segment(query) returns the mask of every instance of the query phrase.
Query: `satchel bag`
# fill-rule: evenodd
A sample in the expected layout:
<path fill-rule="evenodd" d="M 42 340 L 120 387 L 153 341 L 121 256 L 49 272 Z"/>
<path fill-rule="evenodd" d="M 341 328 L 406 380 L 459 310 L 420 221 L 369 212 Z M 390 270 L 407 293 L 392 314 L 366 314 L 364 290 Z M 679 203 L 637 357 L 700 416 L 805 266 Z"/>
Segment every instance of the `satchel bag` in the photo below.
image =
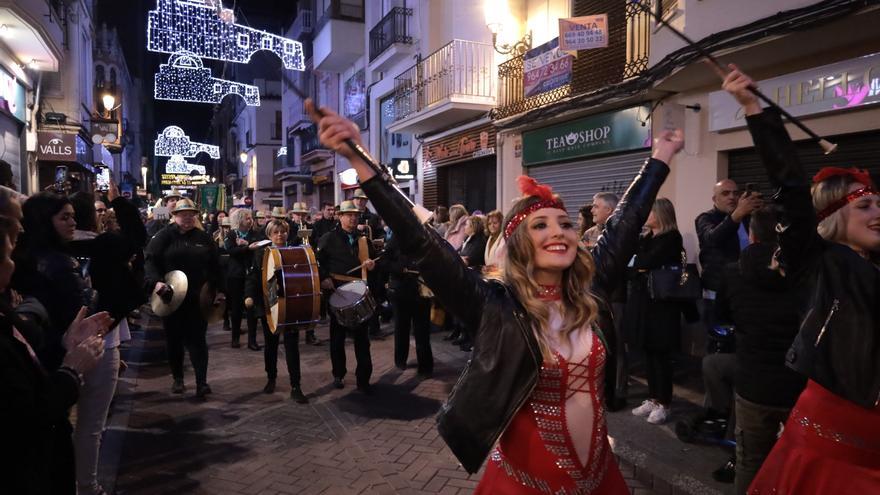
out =
<path fill-rule="evenodd" d="M 671 302 L 691 302 L 700 299 L 702 295 L 702 289 L 696 264 L 688 264 L 686 253 L 683 249 L 681 255 L 681 265 L 667 266 L 650 270 L 648 276 L 648 291 L 651 299 L 656 301 Z"/>

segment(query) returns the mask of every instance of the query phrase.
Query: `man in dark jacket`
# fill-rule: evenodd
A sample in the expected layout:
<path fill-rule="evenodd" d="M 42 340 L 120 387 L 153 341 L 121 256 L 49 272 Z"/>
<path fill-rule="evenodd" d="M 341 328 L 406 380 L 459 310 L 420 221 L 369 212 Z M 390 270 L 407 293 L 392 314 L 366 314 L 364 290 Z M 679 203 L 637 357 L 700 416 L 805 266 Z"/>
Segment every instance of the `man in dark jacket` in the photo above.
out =
<path fill-rule="evenodd" d="M 785 366 L 785 357 L 799 328 L 799 292 L 791 281 L 781 273 L 773 257 L 777 248 L 776 215 L 770 208 L 754 211 L 750 227 L 750 245 L 741 253 L 739 261 L 728 265 L 724 272 L 716 306 L 718 321 L 735 325 L 737 343 L 736 358 L 735 391 L 737 456 L 735 485 L 737 494 L 745 494 L 752 480 L 775 443 L 780 425 L 784 423 L 805 385 L 805 378 Z"/>
<path fill-rule="evenodd" d="M 335 216 L 336 208 L 332 203 L 324 202 L 321 207 L 322 218 L 314 223 L 312 229 L 312 234 L 310 238 L 311 243 L 314 247 L 325 234 L 335 229 L 338 224 L 338 222 Z M 322 291 L 321 309 L 320 311 L 321 321 L 325 323 L 328 313 L 328 308 L 327 304 L 330 296 L 330 292 Z"/>
<path fill-rule="evenodd" d="M 360 238 L 365 235 L 357 231 L 357 223 L 360 212 L 351 201 L 343 201 L 340 207 L 340 226 L 333 231 L 324 235 L 318 243 L 317 259 L 319 266 L 322 289 L 332 291 L 350 281 L 359 280 L 360 270 L 351 272 L 361 264 L 359 253 Z M 372 365 L 368 332 L 369 321 L 375 317 L 354 328 L 344 328 L 331 311 L 330 336 L 330 351 L 334 381 L 333 385 L 337 388 L 344 388 L 343 379 L 347 371 L 344 345 L 347 331 L 351 331 L 354 339 L 355 354 L 357 362 L 356 375 L 358 389 L 368 394 L 371 392 L 369 380 L 372 373 Z M 368 270 L 372 270 L 376 264 L 369 258 L 363 265 Z M 374 258 L 371 243 L 367 242 L 368 256 Z"/>

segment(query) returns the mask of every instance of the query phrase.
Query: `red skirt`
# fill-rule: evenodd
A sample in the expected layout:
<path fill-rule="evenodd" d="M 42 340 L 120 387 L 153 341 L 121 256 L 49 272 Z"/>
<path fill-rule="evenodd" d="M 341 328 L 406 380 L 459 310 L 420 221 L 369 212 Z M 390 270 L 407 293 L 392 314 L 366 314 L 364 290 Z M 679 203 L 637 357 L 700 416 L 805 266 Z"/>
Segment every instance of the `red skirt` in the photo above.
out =
<path fill-rule="evenodd" d="M 810 380 L 791 413 L 781 436 L 750 486 L 748 495 L 875 494 L 880 494 L 880 408 L 866 409 L 836 395 Z"/>

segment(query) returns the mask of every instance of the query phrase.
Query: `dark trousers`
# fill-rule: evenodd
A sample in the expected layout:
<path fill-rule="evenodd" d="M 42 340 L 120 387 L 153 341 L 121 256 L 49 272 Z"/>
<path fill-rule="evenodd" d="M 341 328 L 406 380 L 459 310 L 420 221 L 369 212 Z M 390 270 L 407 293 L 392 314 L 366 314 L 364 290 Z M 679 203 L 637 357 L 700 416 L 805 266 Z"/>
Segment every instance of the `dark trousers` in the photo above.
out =
<path fill-rule="evenodd" d="M 260 318 L 262 325 L 264 340 L 264 354 L 265 370 L 269 379 L 274 381 L 277 377 L 277 360 L 279 344 L 282 338 L 282 332 L 285 351 L 285 359 L 290 377 L 290 383 L 292 388 L 299 388 L 301 377 L 299 346 L 298 340 L 299 336 L 299 330 L 295 330 L 279 331 L 274 334 L 269 330 L 269 327 L 264 318 Z"/>
<path fill-rule="evenodd" d="M 624 333 L 623 318 L 625 308 L 625 304 L 621 303 L 611 303 L 613 314 L 615 338 L 614 367 L 607 370 L 606 373 L 614 373 L 615 377 L 614 385 L 616 398 L 626 398 L 628 394 L 628 377 L 627 340 Z"/>
<path fill-rule="evenodd" d="M 230 315 L 232 335 L 232 342 L 240 342 L 241 326 L 242 319 L 246 311 L 246 315 L 248 322 L 248 344 L 256 344 L 256 324 L 251 325 L 251 320 L 254 316 L 253 311 L 246 308 L 244 304 L 245 294 L 245 279 L 241 278 L 227 278 L 227 298 Z"/>
<path fill-rule="evenodd" d="M 330 334 L 330 352 L 332 368 L 332 373 L 335 378 L 343 378 L 347 372 L 345 348 L 346 332 L 351 331 L 353 335 L 355 355 L 357 363 L 355 373 L 358 387 L 368 386 L 372 371 L 372 364 L 370 352 L 370 345 L 368 333 L 369 329 L 369 321 L 352 329 L 348 329 L 340 324 L 331 311 Z"/>
<path fill-rule="evenodd" d="M 430 341 L 430 311 L 431 303 L 429 299 L 405 295 L 389 292 L 394 309 L 395 334 L 394 339 L 394 352 L 395 364 L 400 368 L 405 368 L 408 359 L 410 335 L 411 330 L 415 340 L 416 354 L 418 365 L 418 374 L 431 374 L 433 370 L 433 359 Z"/>
<path fill-rule="evenodd" d="M 673 372 L 671 357 L 670 353 L 666 352 L 658 352 L 646 349 L 646 359 L 647 379 L 649 387 L 649 398 L 654 399 L 664 406 L 668 406 L 672 400 L 673 384 L 672 380 Z"/>
<path fill-rule="evenodd" d="M 183 380 L 183 368 L 184 350 L 188 351 L 195 375 L 197 384 L 205 384 L 206 380 L 208 361 L 208 349 L 206 341 L 207 324 L 200 312 L 198 302 L 187 299 L 177 311 L 162 320 L 165 331 L 168 360 L 174 380 Z"/>
<path fill-rule="evenodd" d="M 740 495 L 746 495 L 749 486 L 777 441 L 777 434 L 781 425 L 785 423 L 790 413 L 790 408 L 769 406 L 751 402 L 736 394 L 735 399 L 735 406 L 737 421 L 735 429 L 736 447 L 736 465 L 735 494 Z"/>

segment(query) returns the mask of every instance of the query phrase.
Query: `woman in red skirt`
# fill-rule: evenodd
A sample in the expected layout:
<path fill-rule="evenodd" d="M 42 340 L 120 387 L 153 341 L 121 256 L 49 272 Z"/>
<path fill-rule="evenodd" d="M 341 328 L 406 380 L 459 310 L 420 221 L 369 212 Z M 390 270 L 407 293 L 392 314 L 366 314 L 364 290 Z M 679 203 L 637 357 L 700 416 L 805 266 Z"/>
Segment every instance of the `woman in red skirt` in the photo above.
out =
<path fill-rule="evenodd" d="M 352 124 L 326 108 L 321 117 L 309 106 L 324 144 L 348 158 L 357 171 L 365 193 L 399 240 L 401 251 L 418 260 L 420 274 L 442 304 L 475 335 L 473 355 L 438 416 L 439 432 L 467 471 L 475 474 L 488 456 L 490 460 L 476 492 L 480 494 L 594 494 L 623 495 L 629 493 L 608 444 L 604 402 L 604 365 L 613 348 L 607 349 L 601 328 L 608 295 L 623 278 L 626 263 L 636 253 L 638 236 L 669 169 L 666 163 L 684 146 L 680 131 L 663 133 L 654 152 L 609 221 L 592 254 L 578 245 L 578 233 L 559 197 L 527 177 L 519 178 L 523 197 L 513 205 L 502 225 L 507 250 L 502 279 L 491 281 L 468 269 L 456 254 L 436 233 L 422 225 L 405 199 L 353 153 L 343 140 L 360 141 L 360 134 Z"/>
<path fill-rule="evenodd" d="M 734 67 L 725 79 L 723 87 L 744 107 L 749 129 L 773 185 L 779 188 L 778 199 L 784 209 L 784 221 L 780 226 L 780 263 L 785 275 L 803 281 L 809 295 L 801 330 L 787 356 L 787 365 L 810 378 L 791 414 L 782 434 L 748 490 L 753 495 L 861 494 L 880 493 L 880 266 L 880 194 L 869 174 L 863 170 L 826 167 L 808 181 L 778 112 L 762 108 L 747 87 L 754 82 Z"/>

